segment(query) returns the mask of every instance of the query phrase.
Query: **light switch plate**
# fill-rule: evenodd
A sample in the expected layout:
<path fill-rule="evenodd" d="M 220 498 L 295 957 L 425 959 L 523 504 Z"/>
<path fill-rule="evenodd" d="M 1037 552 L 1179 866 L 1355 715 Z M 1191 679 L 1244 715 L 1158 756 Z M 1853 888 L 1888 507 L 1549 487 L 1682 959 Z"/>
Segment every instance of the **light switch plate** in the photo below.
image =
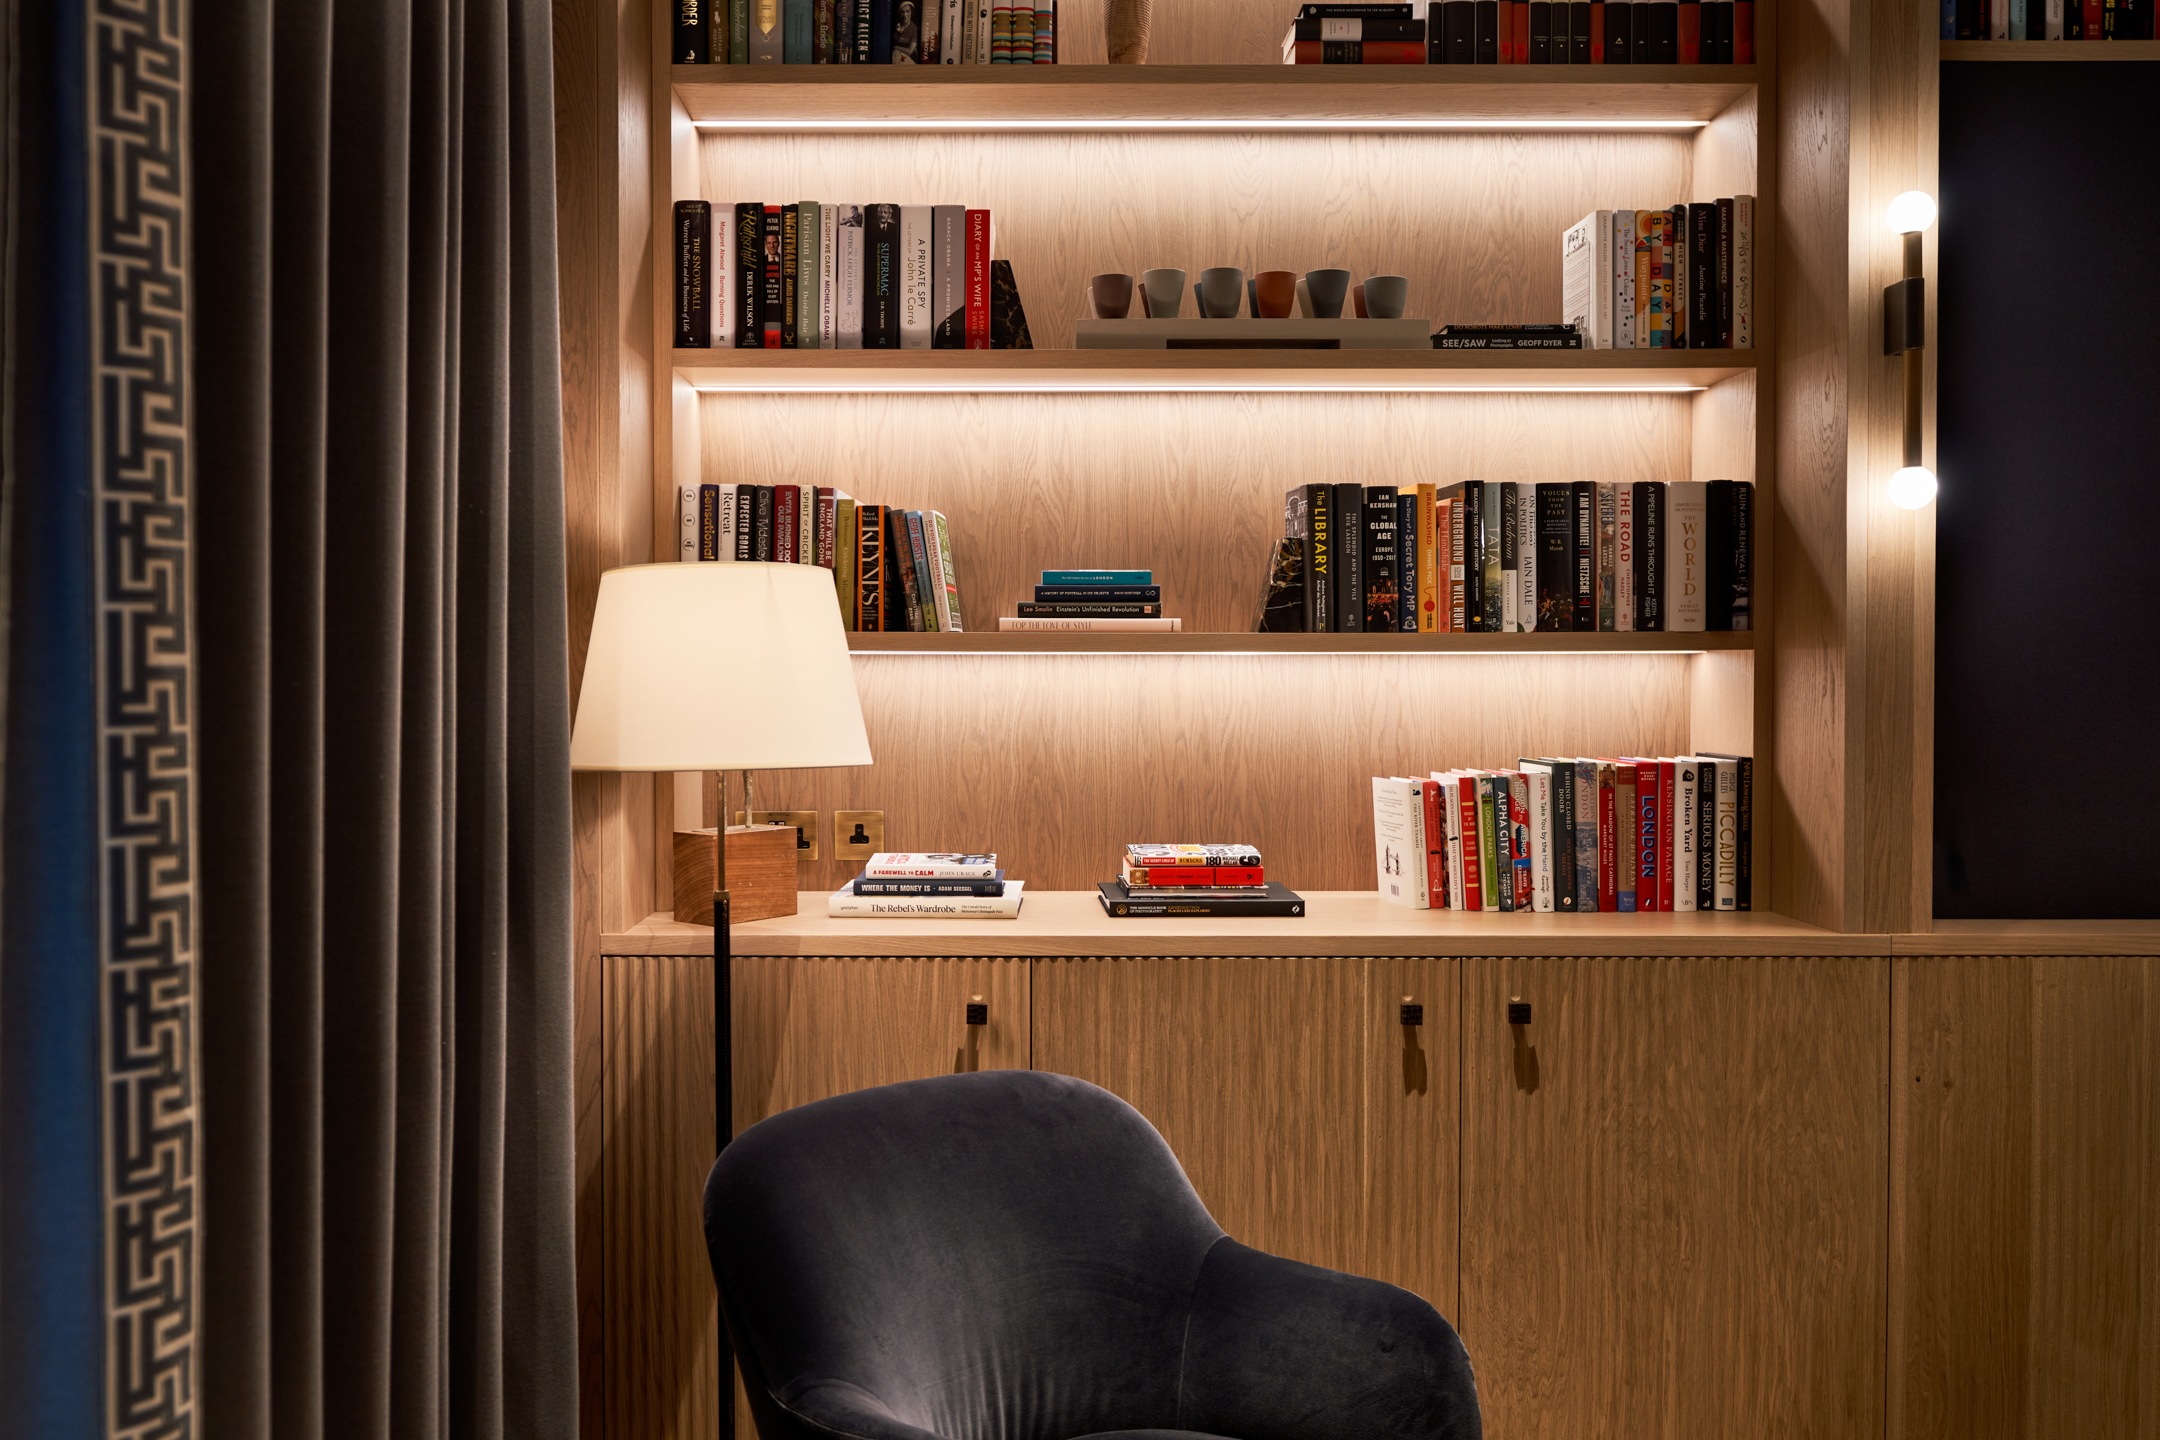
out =
<path fill-rule="evenodd" d="M 799 862 L 814 861 L 819 858 L 818 811 L 751 811 L 749 823 L 795 827 L 798 832 L 796 856 Z M 743 812 L 737 811 L 737 823 L 743 823 Z"/>
<path fill-rule="evenodd" d="M 885 851 L 885 816 L 882 810 L 835 810 L 834 815 L 834 845 L 836 858 L 857 862 L 867 861 L 870 856 Z M 863 836 L 859 841 L 855 838 L 858 828 Z"/>

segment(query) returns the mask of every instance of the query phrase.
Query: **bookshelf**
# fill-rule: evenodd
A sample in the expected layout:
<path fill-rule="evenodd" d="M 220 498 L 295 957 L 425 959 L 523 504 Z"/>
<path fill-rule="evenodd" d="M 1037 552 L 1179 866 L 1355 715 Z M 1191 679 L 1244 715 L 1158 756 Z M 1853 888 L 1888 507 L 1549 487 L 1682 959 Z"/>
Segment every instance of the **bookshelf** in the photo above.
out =
<path fill-rule="evenodd" d="M 1940 42 L 1939 59 L 1945 62 L 2160 62 L 2160 40 L 2101 41 L 2097 42 L 2070 41 L 1953 40 Z"/>

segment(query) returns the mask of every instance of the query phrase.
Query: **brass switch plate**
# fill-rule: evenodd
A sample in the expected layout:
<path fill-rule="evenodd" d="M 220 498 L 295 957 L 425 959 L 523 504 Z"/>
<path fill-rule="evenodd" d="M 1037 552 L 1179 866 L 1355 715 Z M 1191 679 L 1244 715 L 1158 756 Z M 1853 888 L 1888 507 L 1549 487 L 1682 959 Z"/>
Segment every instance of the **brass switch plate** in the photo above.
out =
<path fill-rule="evenodd" d="M 794 827 L 797 831 L 796 857 L 800 863 L 819 859 L 818 811 L 776 811 L 750 811 L 750 824 Z M 743 811 L 736 813 L 738 824 L 743 823 Z"/>
<path fill-rule="evenodd" d="M 836 857 L 856 863 L 865 862 L 871 855 L 885 851 L 885 818 L 883 810 L 835 810 L 834 815 L 834 845 Z M 862 838 L 856 838 L 859 828 Z"/>

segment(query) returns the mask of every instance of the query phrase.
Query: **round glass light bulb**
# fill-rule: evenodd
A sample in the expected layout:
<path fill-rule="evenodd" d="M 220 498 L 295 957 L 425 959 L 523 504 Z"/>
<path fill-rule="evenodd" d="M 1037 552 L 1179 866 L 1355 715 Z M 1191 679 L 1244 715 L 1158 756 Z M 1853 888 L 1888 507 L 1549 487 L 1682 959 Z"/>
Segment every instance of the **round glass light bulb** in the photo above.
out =
<path fill-rule="evenodd" d="M 1886 218 L 1893 232 L 1903 234 L 1922 232 L 1929 228 L 1937 217 L 1937 205 L 1926 192 L 1915 190 L 1899 194 L 1889 205 Z"/>
<path fill-rule="evenodd" d="M 1925 507 L 1936 497 L 1938 486 L 1935 476 L 1925 467 L 1913 466 L 1899 469 L 1888 481 L 1888 496 L 1897 505 L 1910 511 Z"/>

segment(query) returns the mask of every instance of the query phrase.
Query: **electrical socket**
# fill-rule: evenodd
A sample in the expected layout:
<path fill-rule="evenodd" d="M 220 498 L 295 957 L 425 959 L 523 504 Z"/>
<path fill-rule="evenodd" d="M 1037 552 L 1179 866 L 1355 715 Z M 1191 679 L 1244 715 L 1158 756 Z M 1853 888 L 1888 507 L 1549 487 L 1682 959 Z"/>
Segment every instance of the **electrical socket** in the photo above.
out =
<path fill-rule="evenodd" d="M 750 811 L 748 823 L 791 827 L 797 830 L 796 856 L 799 862 L 814 861 L 819 858 L 818 811 Z M 744 823 L 744 812 L 737 811 L 737 824 Z"/>
<path fill-rule="evenodd" d="M 834 815 L 834 846 L 836 858 L 865 862 L 871 855 L 885 851 L 885 816 L 882 810 L 835 810 Z M 863 838 L 859 841 L 854 838 L 859 830 Z"/>

